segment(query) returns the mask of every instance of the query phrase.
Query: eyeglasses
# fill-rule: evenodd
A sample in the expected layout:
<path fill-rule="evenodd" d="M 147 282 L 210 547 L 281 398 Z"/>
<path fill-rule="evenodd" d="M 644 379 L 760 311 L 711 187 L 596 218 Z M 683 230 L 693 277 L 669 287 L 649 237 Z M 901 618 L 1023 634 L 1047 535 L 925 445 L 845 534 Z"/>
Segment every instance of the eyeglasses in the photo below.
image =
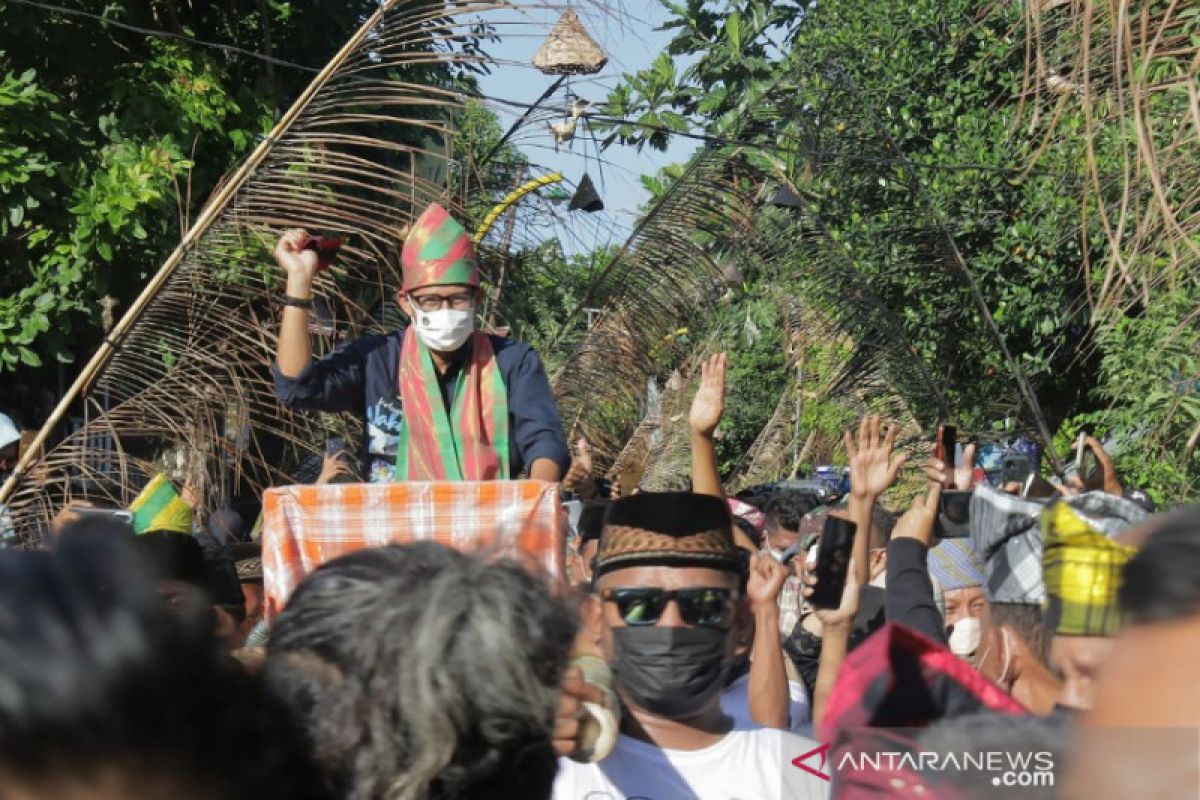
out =
<path fill-rule="evenodd" d="M 708 627 L 727 628 L 733 620 L 732 590 L 725 588 L 691 588 L 672 590 L 650 587 L 606 588 L 601 595 L 605 601 L 615 603 L 625 624 L 631 626 L 647 626 L 656 624 L 670 601 L 675 600 L 682 618 L 689 625 Z"/>
<path fill-rule="evenodd" d="M 474 300 L 474 295 L 470 293 L 462 293 L 454 295 L 444 296 L 432 294 L 418 296 L 410 294 L 409 299 L 418 309 L 428 312 L 432 312 L 448 307 L 455 310 L 465 310 L 471 307 Z"/>

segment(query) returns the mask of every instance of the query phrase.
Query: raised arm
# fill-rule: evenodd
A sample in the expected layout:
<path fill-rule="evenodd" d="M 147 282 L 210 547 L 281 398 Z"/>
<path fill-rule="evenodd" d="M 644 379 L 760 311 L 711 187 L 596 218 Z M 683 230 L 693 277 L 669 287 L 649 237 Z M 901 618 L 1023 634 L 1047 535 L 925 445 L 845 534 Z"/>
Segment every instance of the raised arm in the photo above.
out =
<path fill-rule="evenodd" d="M 316 251 L 303 249 L 308 236 L 307 232 L 301 229 L 290 229 L 281 236 L 274 251 L 275 260 L 287 275 L 286 294 L 291 300 L 312 303 L 312 284 L 317 271 L 318 255 Z M 297 378 L 312 361 L 312 352 L 308 326 L 309 309 L 288 304 L 283 310 L 276 355 L 276 361 L 279 372 L 286 378 Z"/>
<path fill-rule="evenodd" d="M 783 650 L 779 635 L 779 615 L 778 598 L 787 576 L 787 569 L 768 553 L 760 552 L 751 556 L 747 590 L 755 626 L 748 686 L 750 716 L 754 722 L 765 727 L 789 730 L 790 694 Z"/>
<path fill-rule="evenodd" d="M 694 493 L 710 495 L 724 500 L 725 494 L 716 463 L 714 435 L 723 415 L 725 400 L 725 378 L 727 358 L 725 353 L 717 353 L 702 363 L 700 383 L 692 404 L 689 417 L 691 432 L 692 466 L 692 489 Z"/>
<path fill-rule="evenodd" d="M 814 613 L 821 624 L 822 646 L 813 699 L 813 720 L 819 737 L 823 714 L 847 650 L 849 637 L 859 605 L 861 589 L 867 584 L 867 550 L 872 513 L 875 502 L 894 482 L 906 459 L 905 455 L 893 456 L 897 427 L 890 424 L 886 432 L 881 431 L 882 424 L 879 416 L 868 416 L 861 421 L 856 444 L 848 430 L 844 436 L 851 472 L 851 493 L 848 516 L 857 525 L 846 582 L 839 607 L 835 609 L 817 609 Z M 806 574 L 804 594 L 809 595 L 815 585 L 815 576 Z"/>
<path fill-rule="evenodd" d="M 936 605 L 927 560 L 943 484 L 937 481 L 930 481 L 928 495 L 916 497 L 911 509 L 902 516 L 894 527 L 888 549 L 885 601 L 886 620 L 903 624 L 942 643 L 946 641 L 944 620 Z"/>
<path fill-rule="evenodd" d="M 725 499 L 724 489 L 717 466 L 715 447 L 715 432 L 723 415 L 725 402 L 727 357 L 725 353 L 717 353 L 702 363 L 700 385 L 694 397 L 689 416 L 691 431 L 692 473 L 692 492 L 703 494 Z M 736 524 L 733 529 L 735 541 L 739 546 L 752 552 L 757 550 L 753 543 Z"/>

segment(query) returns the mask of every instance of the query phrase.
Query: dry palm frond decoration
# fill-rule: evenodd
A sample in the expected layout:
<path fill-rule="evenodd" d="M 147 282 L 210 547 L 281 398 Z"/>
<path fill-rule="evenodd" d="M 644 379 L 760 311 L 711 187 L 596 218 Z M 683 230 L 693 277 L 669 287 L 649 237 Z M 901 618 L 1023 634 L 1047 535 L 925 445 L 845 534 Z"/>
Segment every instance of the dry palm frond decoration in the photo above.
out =
<path fill-rule="evenodd" d="M 603 289 L 609 299 L 587 336 L 552 379 L 569 437 L 587 436 L 598 464 L 611 464 L 639 419 L 639 411 L 649 377 L 671 373 L 689 351 L 677 333 L 721 295 L 724 263 L 716 246 L 735 240 L 748 221 L 747 213 L 753 206 L 753 187 L 739 177 L 734 150 L 709 150 L 694 159 L 683 176 L 653 207 L 593 284 L 596 291 Z M 592 301 L 586 296 L 575 314 Z"/>
<path fill-rule="evenodd" d="M 481 48 L 490 31 L 487 14 L 522 8 L 514 3 L 385 0 L 318 75 L 266 138 L 210 198 L 200 216 L 82 372 L 33 447 L 31 455 L 1 492 L 21 541 L 38 545 L 51 515 L 73 498 L 108 500 L 126 506 L 151 474 L 165 472 L 196 491 L 203 513 L 278 484 L 313 478 L 328 435 L 354 436 L 353 425 L 340 417 L 289 412 L 275 400 L 270 371 L 280 315 L 272 300 L 283 282 L 269 255 L 281 230 L 295 226 L 347 239 L 334 268 L 319 278 L 314 293 L 329 318 L 316 325 L 318 354 L 351 337 L 393 329 L 399 318 L 390 298 L 399 281 L 397 247 L 411 220 L 432 200 L 463 210 L 453 157 L 455 116 L 467 102 L 456 76 L 488 62 Z M 42 452 L 49 434 L 69 409 L 83 404 L 85 424 L 52 449 Z M 505 23 L 505 32 L 533 23 Z M 531 78 L 545 80 L 530 67 Z"/>
<path fill-rule="evenodd" d="M 1083 251 L 1081 268 L 1096 342 L 1143 310 L 1176 308 L 1179 299 L 1200 297 L 1200 72 L 1200 16 L 1194 2 L 1139 3 L 1090 1 L 1029 4 L 1026 9 L 1026 63 L 1020 133 L 1031 141 L 1029 169 L 1035 169 L 1043 155 L 1062 148 L 1073 163 L 1082 160 L 1081 216 L 1078 240 Z M 1156 421 L 1137 435 L 1174 457 L 1184 469 L 1200 437 L 1200 424 L 1193 429 L 1186 444 L 1174 440 L 1167 411 L 1161 425 Z M 1197 334 L 1200 307 L 1181 309 L 1174 334 Z M 1144 376 L 1147 393 L 1172 379 L 1166 374 Z M 1171 341 L 1158 341 L 1157 348 L 1169 352 Z"/>
<path fill-rule="evenodd" d="M 1026 11 L 1029 60 L 1026 71 L 1025 133 L 1039 143 L 1033 158 L 1062 141 L 1079 141 L 1084 145 L 1086 170 L 1083 247 L 1089 247 L 1088 232 L 1101 229 L 1109 247 L 1100 268 L 1086 273 L 1090 283 L 1089 301 L 1099 322 L 1107 312 L 1137 303 L 1150 306 L 1158 289 L 1169 289 L 1200 271 L 1200 82 L 1200 19 L 1193 2 L 1131 4 L 1122 0 L 1110 3 L 1092 2 L 1030 5 Z M 1084 130 L 1080 134 L 1059 130 L 1058 124 L 1068 115 L 1083 116 Z M 1119 185 L 1110 189 L 1108 174 L 1120 175 Z M 1112 163 L 1113 154 L 1119 153 L 1120 163 Z"/>

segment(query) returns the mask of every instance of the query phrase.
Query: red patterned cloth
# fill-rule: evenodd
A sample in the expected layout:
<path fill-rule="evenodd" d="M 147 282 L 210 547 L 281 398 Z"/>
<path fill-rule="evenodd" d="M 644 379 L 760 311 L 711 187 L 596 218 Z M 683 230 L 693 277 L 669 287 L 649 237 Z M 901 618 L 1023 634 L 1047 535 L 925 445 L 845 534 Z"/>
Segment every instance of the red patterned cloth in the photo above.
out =
<path fill-rule="evenodd" d="M 291 486 L 268 489 L 264 496 L 262 551 L 266 616 L 269 621 L 280 611 L 299 582 L 321 564 L 361 548 L 423 540 L 436 541 L 464 551 L 479 551 L 519 557 L 558 580 L 564 574 L 566 526 L 557 484 L 533 480 L 481 482 L 413 482 L 382 484 L 343 484 Z"/>

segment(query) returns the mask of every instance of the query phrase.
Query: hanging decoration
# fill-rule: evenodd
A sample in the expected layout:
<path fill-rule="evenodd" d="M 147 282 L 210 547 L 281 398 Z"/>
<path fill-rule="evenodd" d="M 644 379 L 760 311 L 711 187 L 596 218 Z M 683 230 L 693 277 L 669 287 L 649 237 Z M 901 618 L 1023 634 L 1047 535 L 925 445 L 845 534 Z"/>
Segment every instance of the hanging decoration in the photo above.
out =
<path fill-rule="evenodd" d="M 561 145 L 574 139 L 579 121 L 591 105 L 590 101 L 572 95 L 570 107 L 563 121 L 556 123 L 546 123 L 554 139 L 556 153 Z"/>
<path fill-rule="evenodd" d="M 476 246 L 480 243 L 501 214 L 529 193 L 545 186 L 561 182 L 564 178 L 560 172 L 553 172 L 528 181 L 508 194 L 495 206 L 489 211 L 475 233 L 473 239 Z"/>
<path fill-rule="evenodd" d="M 605 52 L 590 36 L 573 10 L 566 10 L 532 59 L 532 64 L 545 75 L 592 75 L 603 69 L 608 60 Z"/>
<path fill-rule="evenodd" d="M 585 172 L 568 207 L 569 211 L 581 210 L 588 213 L 593 213 L 604 209 L 604 204 L 597 192 L 589 175 Z"/>

